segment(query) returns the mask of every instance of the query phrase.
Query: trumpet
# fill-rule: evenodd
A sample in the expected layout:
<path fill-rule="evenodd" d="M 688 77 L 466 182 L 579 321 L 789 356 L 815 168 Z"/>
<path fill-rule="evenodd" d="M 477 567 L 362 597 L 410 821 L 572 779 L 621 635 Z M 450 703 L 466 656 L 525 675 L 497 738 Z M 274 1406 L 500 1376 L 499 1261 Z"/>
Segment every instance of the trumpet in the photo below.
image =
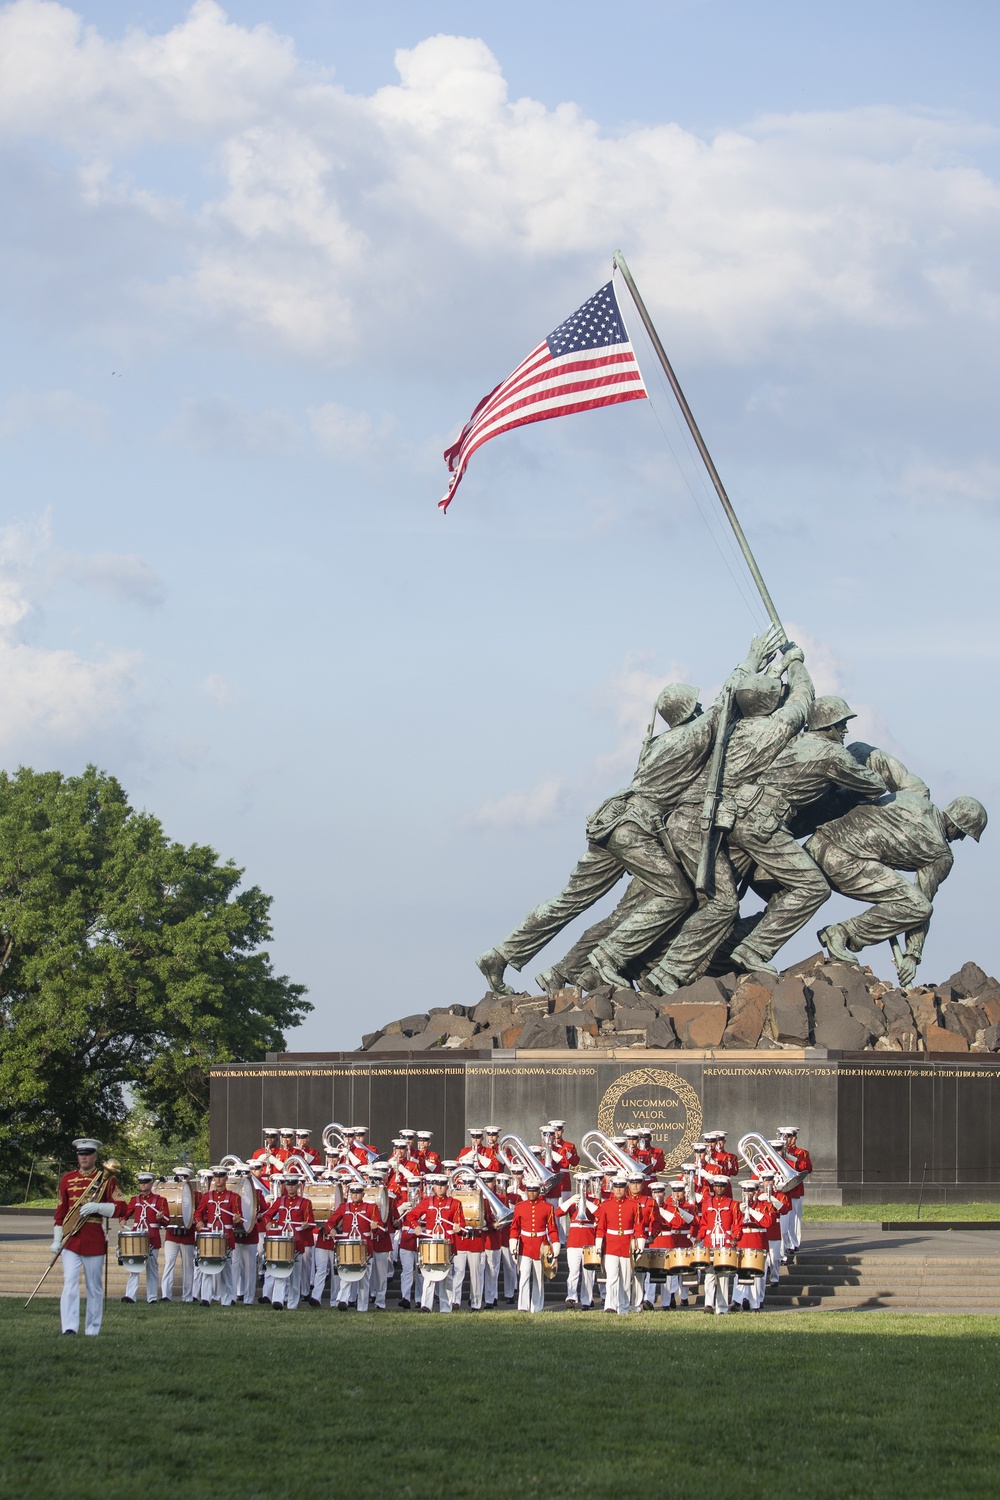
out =
<path fill-rule="evenodd" d="M 755 1176 L 759 1176 L 762 1169 L 772 1169 L 775 1174 L 775 1186 L 777 1190 L 786 1193 L 800 1184 L 808 1174 L 806 1172 L 793 1170 L 787 1160 L 774 1149 L 763 1136 L 755 1132 L 749 1132 L 740 1139 L 737 1146 L 740 1154 Z"/>
<path fill-rule="evenodd" d="M 534 1155 L 523 1139 L 513 1134 L 507 1134 L 500 1138 L 499 1147 L 500 1153 L 509 1165 L 522 1167 L 526 1181 L 538 1181 L 543 1196 L 548 1196 L 554 1189 L 561 1174 L 547 1166 Z"/>
<path fill-rule="evenodd" d="M 602 1131 L 596 1129 L 588 1132 L 582 1137 L 581 1148 L 592 1163 L 607 1175 L 622 1173 L 629 1175 L 639 1173 L 644 1179 L 647 1174 L 643 1165 L 630 1156 L 624 1149 L 618 1146 Z"/>

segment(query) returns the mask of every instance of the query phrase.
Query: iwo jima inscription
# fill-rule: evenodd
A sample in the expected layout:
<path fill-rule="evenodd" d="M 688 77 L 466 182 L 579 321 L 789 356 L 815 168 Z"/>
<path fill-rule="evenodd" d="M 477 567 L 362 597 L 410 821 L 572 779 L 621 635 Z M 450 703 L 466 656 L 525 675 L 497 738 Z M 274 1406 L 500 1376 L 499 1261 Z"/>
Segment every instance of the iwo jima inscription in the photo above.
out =
<path fill-rule="evenodd" d="M 617 908 L 536 978 L 549 995 L 571 986 L 669 996 L 714 973 L 775 975 L 778 952 L 837 892 L 864 905 L 858 914 L 819 929 L 818 940 L 837 965 L 856 966 L 864 949 L 889 941 L 900 987 L 912 985 L 920 963 L 937 892 L 953 866 L 952 845 L 968 837 L 978 841 L 987 825 L 987 812 L 975 797 L 963 796 L 938 809 L 926 783 L 888 752 L 864 742 L 845 743 L 854 712 L 840 696 L 817 696 L 802 649 L 788 639 L 756 560 L 625 261 L 617 252 L 614 265 L 627 287 L 711 479 L 771 623 L 728 676 L 716 701 L 703 710 L 697 687 L 672 682 L 661 691 L 631 783 L 602 802 L 585 822 L 585 848 L 561 892 L 536 905 L 514 930 L 476 960 L 494 996 L 512 996 L 506 969 L 521 970 L 568 925 L 626 879 Z M 613 280 L 542 343 L 477 409 L 446 457 L 452 474 L 446 509 L 476 446 L 515 425 L 647 395 L 627 333 Z M 741 916 L 741 901 L 752 890 L 765 909 Z"/>

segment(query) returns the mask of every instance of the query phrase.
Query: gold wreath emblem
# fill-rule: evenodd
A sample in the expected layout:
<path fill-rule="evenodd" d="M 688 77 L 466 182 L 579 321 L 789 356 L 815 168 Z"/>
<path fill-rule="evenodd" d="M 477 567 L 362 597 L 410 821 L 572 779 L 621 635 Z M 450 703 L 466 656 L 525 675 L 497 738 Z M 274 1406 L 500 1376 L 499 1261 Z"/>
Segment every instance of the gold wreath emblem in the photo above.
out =
<path fill-rule="evenodd" d="M 615 1126 L 615 1112 L 622 1097 L 633 1089 L 641 1086 L 658 1089 L 676 1096 L 684 1107 L 686 1114 L 684 1130 L 681 1139 L 664 1161 L 666 1171 L 687 1160 L 692 1145 L 699 1138 L 702 1126 L 702 1113 L 700 1100 L 694 1088 L 676 1073 L 654 1068 L 643 1068 L 623 1074 L 605 1092 L 598 1109 L 598 1128 L 610 1137 L 620 1133 Z"/>

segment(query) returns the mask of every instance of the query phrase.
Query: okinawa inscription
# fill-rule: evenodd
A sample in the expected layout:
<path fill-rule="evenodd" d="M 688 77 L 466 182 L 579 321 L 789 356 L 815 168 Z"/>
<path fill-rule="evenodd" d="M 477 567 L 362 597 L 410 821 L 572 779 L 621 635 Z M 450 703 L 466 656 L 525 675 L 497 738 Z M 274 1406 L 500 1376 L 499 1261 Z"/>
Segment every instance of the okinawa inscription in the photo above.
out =
<path fill-rule="evenodd" d="M 678 1166 L 688 1158 L 692 1144 L 700 1137 L 702 1125 L 701 1103 L 695 1089 L 676 1073 L 660 1068 L 642 1068 L 622 1074 L 605 1092 L 598 1109 L 598 1128 L 610 1136 L 621 1135 L 625 1129 L 633 1126 L 648 1129 L 665 1152 L 665 1170 Z"/>

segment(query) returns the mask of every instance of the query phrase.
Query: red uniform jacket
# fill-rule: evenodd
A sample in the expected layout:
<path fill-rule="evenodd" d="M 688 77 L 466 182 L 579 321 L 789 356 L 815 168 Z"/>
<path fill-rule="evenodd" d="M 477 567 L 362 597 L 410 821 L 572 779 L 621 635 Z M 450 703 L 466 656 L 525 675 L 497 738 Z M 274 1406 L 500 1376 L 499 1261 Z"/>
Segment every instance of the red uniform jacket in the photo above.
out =
<path fill-rule="evenodd" d="M 697 1237 L 708 1247 L 731 1247 L 737 1243 L 742 1223 L 739 1207 L 734 1200 L 723 1196 L 716 1200 L 708 1200 L 703 1204 Z"/>
<path fill-rule="evenodd" d="M 579 1215 L 579 1201 L 576 1197 L 558 1208 L 555 1213 L 568 1219 L 567 1236 L 566 1244 L 568 1248 L 588 1248 L 594 1245 L 596 1236 L 595 1221 L 599 1206 L 598 1201 L 588 1196 L 586 1200 L 590 1222 L 583 1224 L 577 1222 Z"/>
<path fill-rule="evenodd" d="M 643 1166 L 650 1175 L 656 1175 L 664 1171 L 665 1165 L 665 1157 L 662 1149 L 653 1145 L 649 1147 L 639 1147 L 629 1151 L 629 1155 Z"/>
<path fill-rule="evenodd" d="M 715 1170 L 729 1177 L 735 1176 L 739 1171 L 739 1162 L 736 1156 L 723 1150 L 712 1151 L 708 1159 L 709 1170 Z"/>
<path fill-rule="evenodd" d="M 682 1194 L 678 1195 L 670 1194 L 664 1199 L 664 1210 L 672 1216 L 672 1225 L 674 1232 L 674 1245 L 683 1247 L 691 1244 L 693 1235 L 697 1232 L 700 1214 L 699 1205 L 690 1201 Z"/>
<path fill-rule="evenodd" d="M 106 1222 L 101 1215 L 84 1217 L 76 1231 L 64 1241 L 64 1247 L 82 1256 L 106 1255 L 107 1249 Z M 97 1169 L 87 1174 L 76 1170 L 64 1173 L 59 1182 L 57 1206 L 54 1217 L 55 1227 L 62 1224 L 70 1208 L 82 1198 L 97 1174 Z M 107 1182 L 101 1195 L 96 1201 L 116 1204 L 113 1217 L 123 1219 L 127 1206 L 112 1176 Z"/>
<path fill-rule="evenodd" d="M 605 1253 L 614 1256 L 626 1257 L 630 1255 L 634 1240 L 644 1239 L 645 1221 L 644 1210 L 641 1201 L 627 1197 L 620 1200 L 612 1197 L 602 1202 L 598 1210 L 596 1228 L 596 1239 L 603 1240 Z"/>
<path fill-rule="evenodd" d="M 794 1171 L 804 1171 L 811 1175 L 813 1166 L 808 1152 L 800 1148 L 785 1148 L 780 1154 L 787 1160 Z M 793 1200 L 804 1196 L 804 1183 L 800 1183 L 790 1191 L 788 1195 Z"/>
<path fill-rule="evenodd" d="M 540 1198 L 533 1203 L 526 1199 L 517 1203 L 509 1230 L 509 1244 L 512 1251 L 519 1249 L 529 1259 L 536 1260 L 540 1258 L 542 1244 L 546 1242 L 557 1245 L 560 1241 L 552 1205 L 546 1200 Z"/>
<path fill-rule="evenodd" d="M 263 1212 L 259 1221 L 266 1235 L 281 1235 L 291 1232 L 294 1236 L 296 1251 L 300 1254 L 310 1247 L 313 1241 L 315 1222 L 313 1207 L 310 1200 L 302 1196 L 291 1199 L 285 1192 Z"/>
<path fill-rule="evenodd" d="M 325 1238 L 340 1241 L 359 1238 L 363 1240 L 370 1254 L 378 1247 L 376 1242 L 385 1232 L 385 1225 L 376 1205 L 364 1201 L 356 1207 L 347 1202 L 341 1205 L 331 1213 L 324 1226 L 323 1233 Z"/>
<path fill-rule="evenodd" d="M 503 1169 L 498 1155 L 492 1150 L 484 1147 L 475 1148 L 469 1145 L 459 1152 L 456 1160 L 464 1165 L 473 1167 L 476 1172 L 490 1171 L 499 1172 Z"/>
<path fill-rule="evenodd" d="M 484 1228 L 473 1228 L 467 1227 L 458 1243 L 458 1249 L 473 1253 L 481 1253 L 488 1248 L 490 1241 L 490 1232 L 494 1222 L 493 1214 L 489 1203 L 484 1200 L 483 1205 Z"/>
<path fill-rule="evenodd" d="M 132 1221 L 136 1230 L 140 1231 L 144 1229 L 148 1231 L 150 1249 L 158 1249 L 162 1246 L 160 1228 L 169 1221 L 169 1205 L 166 1199 L 154 1193 L 132 1196 L 127 1205 L 124 1218 Z"/>
<path fill-rule="evenodd" d="M 242 1223 L 242 1206 L 238 1194 L 225 1190 L 220 1193 L 210 1191 L 203 1196 L 196 1211 L 194 1222 L 196 1227 L 224 1232 L 229 1250 L 235 1247 L 234 1225 Z"/>
<path fill-rule="evenodd" d="M 765 1203 L 756 1203 L 751 1205 L 742 1219 L 742 1225 L 738 1243 L 741 1248 L 763 1250 L 767 1248 L 770 1229 L 777 1217 L 772 1207 Z"/>
<path fill-rule="evenodd" d="M 416 1158 L 423 1173 L 439 1173 L 441 1169 L 441 1156 L 432 1150 L 422 1151 L 418 1149 Z"/>
<path fill-rule="evenodd" d="M 258 1189 L 254 1188 L 256 1212 L 253 1228 L 248 1230 L 234 1225 L 235 1240 L 237 1245 L 259 1244 L 260 1232 L 259 1225 L 262 1212 L 268 1201 Z"/>
<path fill-rule="evenodd" d="M 323 1167 L 324 1158 L 314 1147 L 298 1147 L 295 1154 L 301 1157 L 316 1171 Z"/>
<path fill-rule="evenodd" d="M 568 1193 L 572 1187 L 570 1173 L 573 1168 L 579 1165 L 579 1156 L 575 1144 L 565 1139 L 560 1143 L 552 1142 L 551 1149 L 553 1164 L 560 1172 L 558 1187 L 559 1193 Z"/>
<path fill-rule="evenodd" d="M 465 1227 L 464 1213 L 461 1203 L 446 1194 L 440 1198 L 429 1196 L 424 1198 L 405 1215 L 404 1225 L 414 1231 L 422 1231 L 424 1236 L 445 1237 L 454 1249 L 457 1237 Z"/>
<path fill-rule="evenodd" d="M 774 1218 L 768 1229 L 768 1241 L 781 1240 L 781 1227 L 779 1220 L 791 1210 L 791 1199 L 785 1194 L 772 1189 L 770 1195 L 773 1202 Z"/>
<path fill-rule="evenodd" d="M 509 1227 L 497 1227 L 490 1214 L 487 1235 L 487 1248 L 491 1250 L 499 1250 L 509 1243 Z M 507 1192 L 500 1192 L 499 1188 L 494 1188 L 495 1193 L 500 1202 L 506 1206 L 511 1206 L 514 1201 Z"/>
<path fill-rule="evenodd" d="M 384 1253 L 392 1254 L 392 1235 L 399 1226 L 399 1216 L 395 1204 L 390 1196 L 388 1207 L 388 1220 L 383 1220 L 380 1213 L 376 1209 L 376 1218 L 374 1222 L 372 1242 L 372 1254 Z"/>
<path fill-rule="evenodd" d="M 661 1207 L 654 1202 L 647 1216 L 647 1241 L 653 1248 L 672 1248 L 690 1244 L 688 1229 L 693 1217 L 691 1210 L 685 1207 L 681 1213 L 673 1200 L 667 1198 Z"/>

